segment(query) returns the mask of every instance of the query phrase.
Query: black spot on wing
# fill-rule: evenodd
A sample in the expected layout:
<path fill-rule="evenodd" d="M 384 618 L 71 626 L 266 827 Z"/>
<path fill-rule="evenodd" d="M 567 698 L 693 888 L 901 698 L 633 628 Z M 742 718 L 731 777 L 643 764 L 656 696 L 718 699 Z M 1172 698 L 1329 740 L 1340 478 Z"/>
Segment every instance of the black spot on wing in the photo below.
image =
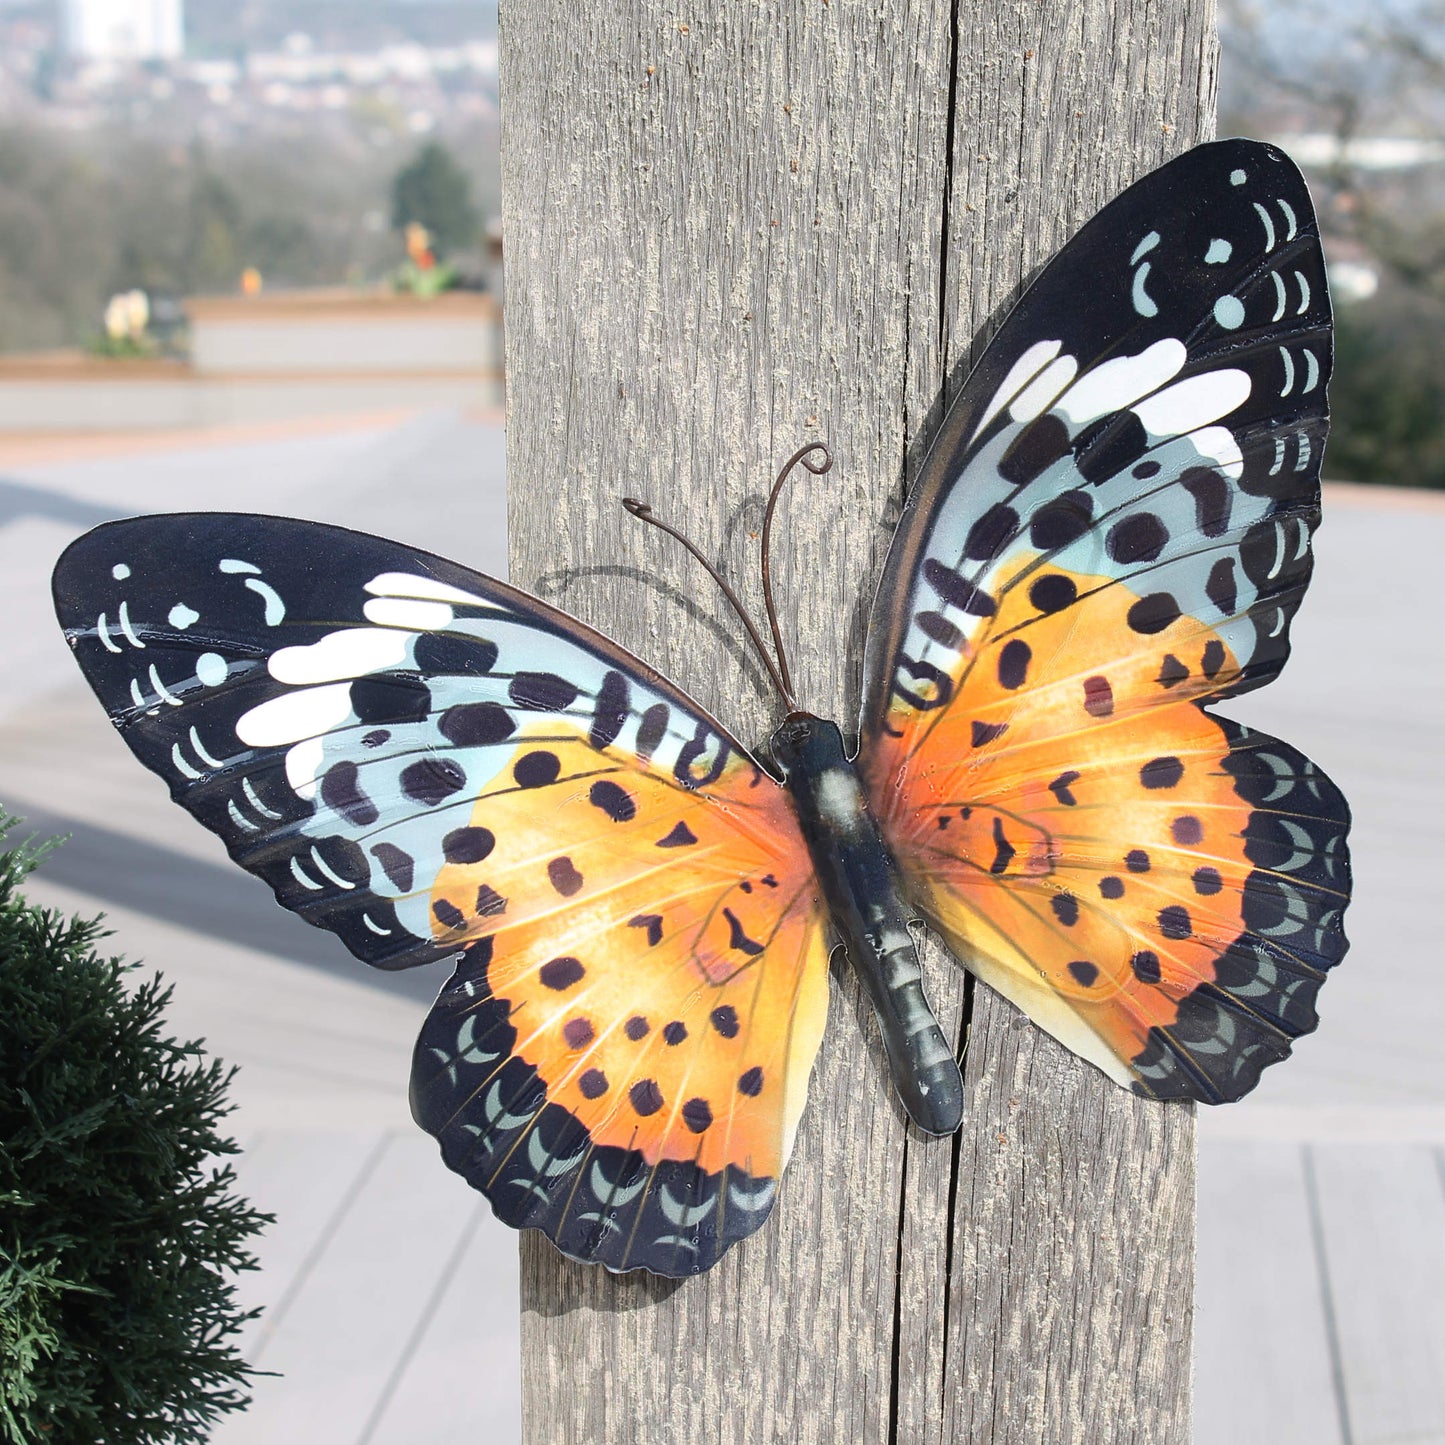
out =
<path fill-rule="evenodd" d="M 1236 613 L 1238 601 L 1237 584 L 1235 574 L 1235 560 L 1230 556 L 1215 561 L 1207 577 L 1205 589 L 1206 595 L 1219 610 L 1222 615 L 1231 616 Z"/>
<path fill-rule="evenodd" d="M 1183 765 L 1176 756 L 1162 756 L 1153 759 L 1143 765 L 1140 770 L 1140 782 L 1144 788 L 1152 790 L 1171 789 L 1177 786 L 1183 776 Z"/>
<path fill-rule="evenodd" d="M 428 807 L 435 807 L 466 786 L 466 775 L 460 765 L 450 758 L 428 757 L 406 766 L 400 776 L 401 789 L 405 796 Z"/>
<path fill-rule="evenodd" d="M 1048 552 L 1064 547 L 1085 535 L 1093 524 L 1094 501 L 1086 492 L 1071 490 L 1061 494 L 1035 511 L 1030 523 L 1030 540 L 1037 551 Z"/>
<path fill-rule="evenodd" d="M 969 560 L 987 561 L 1001 554 L 1019 527 L 1019 517 L 1012 508 L 1000 503 L 989 508 L 973 524 L 965 540 L 964 557 Z"/>
<path fill-rule="evenodd" d="M 548 786 L 556 781 L 561 771 L 560 761 L 555 754 L 545 750 L 535 750 L 524 754 L 513 766 L 513 777 L 519 787 L 529 789 Z"/>
<path fill-rule="evenodd" d="M 1009 841 L 1004 832 L 1001 818 L 995 814 L 992 825 L 992 835 L 995 848 L 995 856 L 990 865 L 990 873 L 996 875 L 1005 873 L 1017 850 Z"/>
<path fill-rule="evenodd" d="M 499 916 L 505 913 L 507 908 L 507 901 L 491 885 L 483 884 L 478 887 L 475 903 L 475 911 L 479 917 Z"/>
<path fill-rule="evenodd" d="M 724 908 L 722 912 L 729 925 L 730 931 L 729 947 L 750 957 L 760 955 L 764 950 L 764 945 L 748 936 L 741 922 L 730 909 Z"/>
<path fill-rule="evenodd" d="M 550 860 L 547 866 L 549 880 L 554 890 L 563 897 L 572 897 L 583 888 L 585 880 L 583 876 L 573 863 L 570 857 L 562 856 Z"/>
<path fill-rule="evenodd" d="M 1070 452 L 1071 442 L 1068 428 L 1060 418 L 1049 412 L 1026 424 L 1006 450 L 998 465 L 999 474 L 1014 486 L 1025 486 Z"/>
<path fill-rule="evenodd" d="M 1074 440 L 1075 463 L 1081 476 L 1090 484 L 1098 484 L 1130 469 L 1149 447 L 1149 438 L 1141 421 L 1132 410 L 1110 414 L 1087 425 Z"/>
<path fill-rule="evenodd" d="M 322 776 L 319 792 L 322 802 L 355 826 L 365 827 L 377 822 L 379 812 L 375 804 L 361 788 L 358 765 L 349 761 L 340 761 L 331 765 Z"/>
<path fill-rule="evenodd" d="M 964 633 L 939 613 L 931 611 L 917 613 L 915 620 L 920 630 L 932 640 L 951 650 L 960 651 L 965 640 Z"/>
<path fill-rule="evenodd" d="M 589 732 L 589 743 L 595 749 L 601 750 L 616 741 L 625 723 L 630 709 L 630 687 L 626 678 L 616 670 L 609 670 L 597 695 L 593 717 Z"/>
<path fill-rule="evenodd" d="M 585 976 L 586 970 L 582 963 L 576 957 L 562 956 L 553 959 L 542 965 L 538 973 L 539 979 L 543 986 L 553 991 L 562 992 L 574 987 Z"/>
<path fill-rule="evenodd" d="M 448 900 L 440 899 L 433 903 L 432 911 L 437 920 L 444 926 L 453 930 L 462 928 L 466 921 L 465 914 Z"/>
<path fill-rule="evenodd" d="M 438 726 L 443 736 L 456 747 L 471 747 L 498 744 L 510 738 L 516 730 L 516 726 L 507 710 L 493 701 L 455 705 L 442 714 Z"/>
<path fill-rule="evenodd" d="M 925 560 L 922 567 L 922 576 L 945 603 L 971 616 L 990 617 L 996 612 L 996 603 L 988 593 L 953 569 L 935 558 L 930 557 Z"/>
<path fill-rule="evenodd" d="M 1000 685 L 1009 690 L 1016 690 L 1024 685 L 1032 657 L 1032 651 L 1028 644 L 1020 638 L 1013 638 L 1006 643 L 999 653 L 997 668 L 997 673 Z"/>
<path fill-rule="evenodd" d="M 736 1037 L 741 1029 L 736 1009 L 731 1005 L 723 1005 L 711 1011 L 709 1020 L 714 1029 L 721 1037 L 729 1039 Z"/>
<path fill-rule="evenodd" d="M 614 822 L 629 822 L 636 816 L 636 802 L 624 788 L 604 778 L 594 783 L 589 791 L 589 802 Z"/>
<path fill-rule="evenodd" d="M 666 704 L 656 703 L 646 709 L 639 722 L 636 748 L 638 756 L 645 761 L 649 760 L 665 736 L 670 716 L 670 709 Z"/>
<path fill-rule="evenodd" d="M 350 684 L 349 693 L 352 710 L 361 723 L 370 725 L 381 724 L 396 725 L 423 720 L 428 716 L 431 705 L 431 690 L 421 679 L 403 675 L 379 674 L 357 679 Z"/>
<path fill-rule="evenodd" d="M 577 698 L 580 690 L 573 684 L 554 673 L 518 672 L 509 683 L 509 696 L 518 707 L 526 710 L 564 712 Z"/>
<path fill-rule="evenodd" d="M 1172 688 L 1190 677 L 1189 669 L 1179 659 L 1172 654 L 1166 654 L 1162 662 L 1160 672 L 1157 679 L 1160 685 L 1167 689 Z"/>
<path fill-rule="evenodd" d="M 1030 585 L 1029 596 L 1031 604 L 1042 613 L 1049 614 L 1059 611 L 1073 603 L 1077 597 L 1077 586 L 1071 578 L 1059 573 L 1043 574 Z"/>
<path fill-rule="evenodd" d="M 474 864 L 485 860 L 495 848 L 495 837 L 490 830 L 480 826 L 467 826 L 450 831 L 444 837 L 442 843 L 443 853 L 448 863 L 460 865 Z"/>
<path fill-rule="evenodd" d="M 414 881 L 414 861 L 410 854 L 390 842 L 380 842 L 372 846 L 371 851 L 391 883 L 402 895 L 411 892 Z"/>
<path fill-rule="evenodd" d="M 1077 805 L 1077 800 L 1071 790 L 1072 784 L 1080 778 L 1081 774 L 1073 769 L 1061 774 L 1048 785 L 1050 790 L 1062 805 L 1071 807 Z"/>
<path fill-rule="evenodd" d="M 1166 629 L 1179 619 L 1182 614 L 1176 599 L 1169 592 L 1156 592 L 1140 598 L 1129 607 L 1126 620 L 1131 629 L 1140 634 L 1153 635 Z"/>
<path fill-rule="evenodd" d="M 629 920 L 629 927 L 645 929 L 649 946 L 656 946 L 663 937 L 663 920 L 661 915 L 653 914 L 635 916 Z"/>
<path fill-rule="evenodd" d="M 415 644 L 414 655 L 418 668 L 428 675 L 478 676 L 488 674 L 496 664 L 499 649 L 492 642 L 453 633 L 423 633 Z"/>
<path fill-rule="evenodd" d="M 1169 533 L 1160 518 L 1151 512 L 1136 512 L 1125 517 L 1108 531 L 1105 544 L 1109 557 L 1124 566 L 1155 561 L 1161 554 L 1169 541 Z"/>
<path fill-rule="evenodd" d="M 1181 475 L 1179 482 L 1189 493 L 1195 502 L 1196 526 L 1205 537 L 1217 537 L 1227 531 L 1230 522 L 1232 489 L 1223 475 L 1217 469 L 1197 467 L 1188 470 Z"/>

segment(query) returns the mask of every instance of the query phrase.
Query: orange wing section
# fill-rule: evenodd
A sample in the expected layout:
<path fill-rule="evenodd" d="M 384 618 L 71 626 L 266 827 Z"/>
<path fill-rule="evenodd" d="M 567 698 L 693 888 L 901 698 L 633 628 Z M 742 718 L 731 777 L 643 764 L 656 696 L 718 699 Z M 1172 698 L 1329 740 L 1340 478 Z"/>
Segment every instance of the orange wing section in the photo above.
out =
<path fill-rule="evenodd" d="M 959 647 L 950 706 L 918 710 L 897 699 L 866 762 L 870 796 L 917 902 L 972 970 L 1117 1081 L 1149 1093 L 1219 1100 L 1236 1097 L 1314 1021 L 1312 995 L 1344 944 L 1338 921 L 1348 890 L 1342 801 L 1324 776 L 1287 746 L 1208 715 L 1192 701 L 1227 685 L 1237 665 L 1224 640 L 1190 616 L 1178 616 L 1146 636 L 1128 622 L 1139 595 L 1112 579 L 1051 571 L 1056 591 L 1078 599 L 1052 614 L 1037 607 L 1037 556 L 1023 555 L 1000 581 L 998 614 L 976 645 Z"/>
<path fill-rule="evenodd" d="M 536 747 L 523 740 L 493 790 L 481 793 L 467 828 L 475 840 L 492 840 L 482 860 L 449 862 L 436 878 L 432 908 L 441 933 L 494 940 L 487 983 L 516 1026 L 515 1054 L 534 1067 L 551 1101 L 576 1116 L 595 1143 L 639 1151 L 648 1163 L 684 1159 L 713 1174 L 732 1164 L 755 1177 L 777 1178 L 790 1150 L 827 1012 L 827 947 L 810 864 L 787 796 L 748 762 L 738 760 L 704 793 L 688 793 L 644 772 L 607 766 L 585 745 L 559 746 L 554 727 Z M 514 783 L 540 753 L 578 766 L 539 795 Z"/>

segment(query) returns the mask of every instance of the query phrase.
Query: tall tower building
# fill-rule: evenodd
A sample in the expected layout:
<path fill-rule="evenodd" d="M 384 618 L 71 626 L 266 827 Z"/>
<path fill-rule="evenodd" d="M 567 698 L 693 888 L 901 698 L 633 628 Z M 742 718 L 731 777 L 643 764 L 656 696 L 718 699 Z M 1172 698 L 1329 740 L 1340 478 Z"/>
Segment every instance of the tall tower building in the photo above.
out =
<path fill-rule="evenodd" d="M 127 59 L 176 58 L 183 53 L 183 0 L 63 0 L 64 36 L 67 53 L 80 58 Z"/>

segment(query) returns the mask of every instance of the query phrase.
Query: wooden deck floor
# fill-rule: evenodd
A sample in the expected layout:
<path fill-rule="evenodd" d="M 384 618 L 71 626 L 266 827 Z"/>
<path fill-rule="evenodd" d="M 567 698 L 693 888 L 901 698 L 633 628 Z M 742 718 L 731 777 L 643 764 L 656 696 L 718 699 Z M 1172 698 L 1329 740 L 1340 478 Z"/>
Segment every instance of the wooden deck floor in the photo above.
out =
<path fill-rule="evenodd" d="M 324 1445 L 511 1445 L 520 1440 L 516 1241 L 479 1200 L 438 1178 L 435 1145 L 416 1131 L 309 1133 L 276 1128 L 252 1139 L 240 1167 L 244 1188 L 279 1219 L 260 1247 L 262 1270 L 241 1280 L 243 1303 L 266 1308 L 244 1339 L 252 1363 L 280 1375 L 258 1380 L 253 1405 L 215 1433 L 215 1445 L 263 1445 L 299 1440 Z M 1439 1144 L 1206 1140 L 1201 1147 L 1195 1410 L 1195 1445 L 1441 1445 L 1445 1436 L 1445 1157 Z"/>
<path fill-rule="evenodd" d="M 278 1216 L 257 1251 L 262 1269 L 239 1278 L 241 1302 L 265 1308 L 241 1343 L 255 1368 L 278 1373 L 257 1379 L 253 1403 L 212 1434 L 215 1445 L 270 1445 L 302 1441 L 322 1445 L 510 1444 L 520 1439 L 520 1376 L 516 1237 L 494 1219 L 481 1197 L 440 1175 L 435 1142 L 415 1129 L 310 1133 L 275 1129 L 251 1139 L 239 1169 L 254 1204 Z"/>
<path fill-rule="evenodd" d="M 1200 1158 L 1195 1400 L 1195 1445 L 1441 1445 L 1445 1440 L 1445 1182 L 1439 1145 L 1204 1142 Z"/>
<path fill-rule="evenodd" d="M 238 505 L 342 521 L 427 545 L 432 517 L 446 513 L 458 556 L 497 571 L 505 532 L 499 436 L 454 418 L 419 417 L 398 425 L 187 451 L 0 465 L 0 759 L 0 804 L 29 816 L 39 832 L 73 835 L 33 883 L 36 901 L 109 917 L 120 949 L 164 970 L 177 985 L 173 1026 L 243 1068 L 235 1090 L 242 1190 L 279 1219 L 260 1245 L 262 1271 L 241 1278 L 244 1301 L 267 1306 L 245 1343 L 262 1376 L 251 1408 L 216 1431 L 217 1445 L 514 1445 L 520 1436 L 516 1242 L 479 1200 L 440 1167 L 433 1142 L 410 1126 L 404 1103 L 410 1047 L 435 980 L 365 974 L 326 938 L 279 911 L 125 754 L 81 685 L 49 618 L 45 578 L 59 548 L 89 524 L 124 512 Z M 1330 767 L 1356 806 L 1357 899 L 1348 920 L 1355 949 L 1321 999 L 1325 1026 L 1247 1102 L 1201 1119 L 1195 1445 L 1445 1445 L 1445 1069 L 1445 979 L 1438 941 L 1439 818 L 1445 814 L 1445 757 L 1437 745 L 1445 700 L 1436 590 L 1445 514 L 1437 499 L 1334 491 L 1319 543 L 1318 579 L 1295 632 L 1295 656 L 1281 681 L 1235 709 L 1249 724 L 1283 735 Z"/>

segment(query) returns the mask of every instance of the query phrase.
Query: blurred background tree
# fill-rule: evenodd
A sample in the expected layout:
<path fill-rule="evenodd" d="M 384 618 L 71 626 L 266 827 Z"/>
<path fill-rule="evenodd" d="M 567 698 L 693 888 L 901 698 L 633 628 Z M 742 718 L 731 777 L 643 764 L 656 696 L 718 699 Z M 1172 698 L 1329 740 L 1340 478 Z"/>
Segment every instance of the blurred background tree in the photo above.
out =
<path fill-rule="evenodd" d="M 479 236 L 480 217 L 472 201 L 469 179 L 449 150 L 439 142 L 428 142 L 397 175 L 392 185 L 392 224 L 396 230 L 404 232 L 409 225 L 417 224 L 425 229 L 437 254 L 442 257 L 472 248 Z"/>
<path fill-rule="evenodd" d="M 248 266 L 263 275 L 268 290 L 320 285 L 386 285 L 405 252 L 389 221 L 395 208 L 418 213 L 442 252 L 467 253 L 499 207 L 494 0 L 185 0 L 185 55 L 135 63 L 68 55 L 56 0 L 0 0 L 0 352 L 83 345 L 98 337 L 107 297 L 139 287 L 154 297 L 236 291 Z"/>
<path fill-rule="evenodd" d="M 1394 0 L 1363 7 L 1340 0 L 1224 0 L 1221 13 L 1223 49 L 1220 134 L 1245 134 L 1278 141 L 1305 166 L 1320 216 L 1337 318 L 1337 362 L 1331 387 L 1332 427 L 1324 469 L 1330 479 L 1445 488 L 1445 5 L 1439 0 Z"/>

